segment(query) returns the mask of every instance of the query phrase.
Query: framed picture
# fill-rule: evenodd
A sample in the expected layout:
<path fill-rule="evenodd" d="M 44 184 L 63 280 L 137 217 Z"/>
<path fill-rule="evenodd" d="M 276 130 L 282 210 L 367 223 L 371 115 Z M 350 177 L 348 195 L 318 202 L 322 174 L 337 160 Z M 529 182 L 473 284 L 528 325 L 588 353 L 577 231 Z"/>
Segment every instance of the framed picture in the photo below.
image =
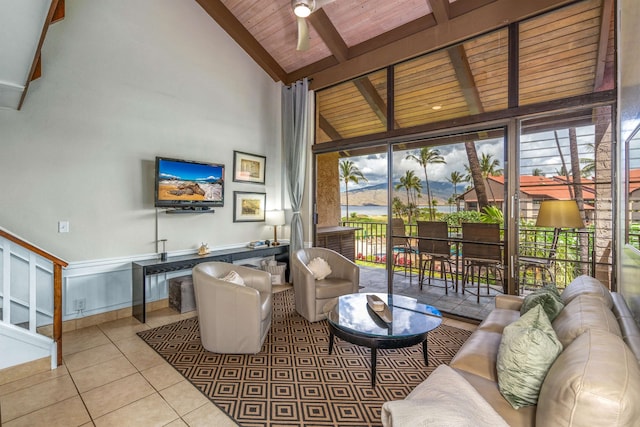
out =
<path fill-rule="evenodd" d="M 238 182 L 245 182 L 261 184 L 265 184 L 265 169 L 266 157 L 237 151 L 234 151 L 233 181 Z"/>
<path fill-rule="evenodd" d="M 265 221 L 265 215 L 266 193 L 244 192 L 234 191 L 234 211 L 233 222 L 261 222 Z"/>

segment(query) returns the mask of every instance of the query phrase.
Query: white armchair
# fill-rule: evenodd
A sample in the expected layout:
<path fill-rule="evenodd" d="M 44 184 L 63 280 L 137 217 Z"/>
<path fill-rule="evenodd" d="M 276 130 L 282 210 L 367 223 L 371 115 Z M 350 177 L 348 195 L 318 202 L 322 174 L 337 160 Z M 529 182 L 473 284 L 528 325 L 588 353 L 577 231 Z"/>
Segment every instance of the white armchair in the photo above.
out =
<path fill-rule="evenodd" d="M 329 302 L 338 298 L 339 296 L 359 292 L 359 267 L 341 254 L 329 249 L 319 247 L 299 249 L 294 255 L 291 264 L 295 297 L 295 306 L 297 312 L 311 322 L 319 321 L 326 318 L 325 308 Z M 307 266 L 311 260 L 317 257 L 323 258 L 329 265 L 332 271 L 324 280 L 316 280 L 312 272 Z"/>
<path fill-rule="evenodd" d="M 258 353 L 270 329 L 272 317 L 272 301 L 271 278 L 268 272 L 223 262 L 207 262 L 196 265 L 193 270 L 194 289 L 202 343 L 204 348 L 212 352 L 221 353 Z M 243 279 L 245 286 L 234 284 L 220 279 L 235 270 Z"/>

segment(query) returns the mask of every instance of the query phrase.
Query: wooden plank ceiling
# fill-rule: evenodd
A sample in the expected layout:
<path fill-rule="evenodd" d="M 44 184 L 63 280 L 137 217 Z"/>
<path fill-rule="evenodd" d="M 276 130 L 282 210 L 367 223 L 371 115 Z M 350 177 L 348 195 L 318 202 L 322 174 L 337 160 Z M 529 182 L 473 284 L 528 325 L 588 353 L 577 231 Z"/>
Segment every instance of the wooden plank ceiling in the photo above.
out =
<path fill-rule="evenodd" d="M 313 77 L 312 87 L 316 89 L 329 86 L 382 68 L 470 38 L 564 5 L 575 3 L 574 0 L 334 0 L 318 9 L 307 19 L 310 25 L 310 48 L 306 51 L 296 51 L 297 27 L 290 0 L 196 0 L 226 32 L 275 80 L 288 84 L 304 77 Z"/>

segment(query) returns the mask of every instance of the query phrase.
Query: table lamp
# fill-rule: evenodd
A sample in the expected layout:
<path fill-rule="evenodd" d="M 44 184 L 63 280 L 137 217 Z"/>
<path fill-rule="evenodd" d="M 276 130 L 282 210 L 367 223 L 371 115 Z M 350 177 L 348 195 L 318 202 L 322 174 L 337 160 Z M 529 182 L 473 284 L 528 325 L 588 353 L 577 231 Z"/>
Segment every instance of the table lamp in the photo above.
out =
<path fill-rule="evenodd" d="M 285 224 L 285 214 L 284 210 L 273 210 L 266 212 L 266 224 L 274 227 L 274 239 L 272 243 L 273 246 L 278 246 L 279 244 L 277 237 L 277 227 Z"/>

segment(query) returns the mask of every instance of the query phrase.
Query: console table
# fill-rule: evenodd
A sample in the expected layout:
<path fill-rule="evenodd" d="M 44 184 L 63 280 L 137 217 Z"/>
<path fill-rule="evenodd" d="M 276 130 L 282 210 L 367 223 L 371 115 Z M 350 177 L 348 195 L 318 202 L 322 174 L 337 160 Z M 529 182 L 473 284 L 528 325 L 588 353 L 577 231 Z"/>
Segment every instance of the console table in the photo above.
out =
<path fill-rule="evenodd" d="M 202 256 L 198 254 L 170 257 L 165 261 L 161 261 L 156 259 L 134 262 L 132 264 L 132 308 L 133 316 L 142 323 L 146 323 L 146 277 L 153 275 L 177 271 L 191 269 L 199 263 L 212 261 L 231 262 L 250 258 L 274 256 L 277 261 L 288 263 L 289 257 L 289 244 L 282 244 L 278 246 L 271 246 L 253 249 L 245 247 L 212 251 L 208 254 Z"/>

